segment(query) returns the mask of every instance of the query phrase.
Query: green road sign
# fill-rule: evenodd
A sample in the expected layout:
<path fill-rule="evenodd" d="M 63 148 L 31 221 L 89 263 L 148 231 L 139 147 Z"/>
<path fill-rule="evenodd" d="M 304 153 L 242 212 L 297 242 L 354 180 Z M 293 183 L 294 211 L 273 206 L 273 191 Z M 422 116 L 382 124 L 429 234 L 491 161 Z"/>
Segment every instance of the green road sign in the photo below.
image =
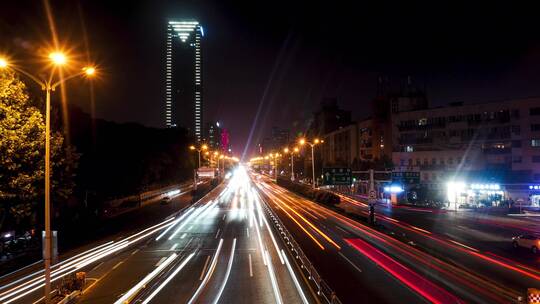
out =
<path fill-rule="evenodd" d="M 350 168 L 323 168 L 323 185 L 352 185 L 352 172 Z"/>

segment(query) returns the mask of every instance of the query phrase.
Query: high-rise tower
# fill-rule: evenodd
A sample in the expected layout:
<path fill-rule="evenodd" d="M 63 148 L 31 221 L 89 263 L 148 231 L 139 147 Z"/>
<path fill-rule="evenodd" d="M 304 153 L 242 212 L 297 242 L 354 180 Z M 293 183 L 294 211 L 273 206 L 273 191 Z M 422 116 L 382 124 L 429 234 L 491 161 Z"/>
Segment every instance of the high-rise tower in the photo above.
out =
<path fill-rule="evenodd" d="M 202 49 L 201 44 L 204 33 L 203 27 L 197 21 L 191 20 L 170 20 L 167 26 L 166 59 L 165 123 L 167 127 L 174 127 L 178 126 L 185 127 L 198 141 L 202 141 L 203 129 L 203 92 L 202 75 Z"/>

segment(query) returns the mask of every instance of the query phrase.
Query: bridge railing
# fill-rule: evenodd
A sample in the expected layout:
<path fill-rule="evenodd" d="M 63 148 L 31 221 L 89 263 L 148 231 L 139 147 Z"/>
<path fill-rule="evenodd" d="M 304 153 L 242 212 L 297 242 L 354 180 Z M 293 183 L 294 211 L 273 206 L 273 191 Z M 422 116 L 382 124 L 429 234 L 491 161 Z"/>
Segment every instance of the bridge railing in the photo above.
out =
<path fill-rule="evenodd" d="M 280 237 L 288 247 L 303 271 L 315 287 L 318 296 L 322 299 L 331 304 L 340 304 L 342 303 L 338 298 L 336 294 L 324 280 L 320 276 L 316 269 L 302 250 L 300 246 L 286 228 L 279 218 L 268 205 L 264 200 L 262 200 L 263 204 L 262 205 L 266 212 L 269 216 L 274 226 L 279 233 Z"/>

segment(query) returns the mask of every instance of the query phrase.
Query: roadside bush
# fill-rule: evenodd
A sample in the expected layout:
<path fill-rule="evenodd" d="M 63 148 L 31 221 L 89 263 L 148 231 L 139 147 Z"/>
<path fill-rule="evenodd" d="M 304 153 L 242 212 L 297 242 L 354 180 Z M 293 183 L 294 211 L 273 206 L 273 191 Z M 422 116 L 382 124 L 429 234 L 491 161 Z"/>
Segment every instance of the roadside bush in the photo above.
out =
<path fill-rule="evenodd" d="M 331 192 L 324 190 L 313 189 L 311 186 L 299 183 L 296 183 L 284 178 L 278 178 L 277 183 L 279 185 L 308 199 L 316 202 L 320 204 L 332 207 L 340 203 L 340 197 Z"/>

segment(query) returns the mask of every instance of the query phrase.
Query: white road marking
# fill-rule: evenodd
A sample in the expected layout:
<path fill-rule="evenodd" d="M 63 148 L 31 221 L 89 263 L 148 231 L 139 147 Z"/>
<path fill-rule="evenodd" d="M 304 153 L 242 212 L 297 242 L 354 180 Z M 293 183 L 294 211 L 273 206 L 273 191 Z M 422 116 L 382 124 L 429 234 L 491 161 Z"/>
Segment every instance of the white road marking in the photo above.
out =
<path fill-rule="evenodd" d="M 345 256 L 340 252 L 339 251 L 339 255 L 343 258 L 354 267 L 357 271 L 362 272 L 362 270 L 351 261 Z"/>
<path fill-rule="evenodd" d="M 205 262 L 203 269 L 200 276 L 199 280 L 202 280 L 207 268 L 209 260 L 210 260 L 210 255 L 208 255 Z"/>
<path fill-rule="evenodd" d="M 125 261 L 122 261 L 118 262 L 115 266 L 114 265 L 112 269 L 114 270 L 115 269 L 123 263 Z"/>
<path fill-rule="evenodd" d="M 158 267 L 163 261 L 167 259 L 167 257 L 162 257 L 155 265 L 155 267 Z"/>
<path fill-rule="evenodd" d="M 175 249 L 175 248 L 180 244 L 177 243 L 173 244 L 173 245 L 169 250 L 171 251 Z"/>
<path fill-rule="evenodd" d="M 187 235 L 187 233 L 184 233 L 181 237 L 181 239 L 184 239 Z"/>
<path fill-rule="evenodd" d="M 252 265 L 252 261 L 251 254 L 248 254 L 249 262 L 249 267 L 250 277 L 253 277 Z"/>
<path fill-rule="evenodd" d="M 139 250 L 140 249 L 138 249 L 134 250 L 131 254 L 132 255 L 136 254 Z"/>
<path fill-rule="evenodd" d="M 222 220 L 225 220 L 226 216 L 226 214 L 224 214 L 222 218 Z"/>
<path fill-rule="evenodd" d="M 248 239 L 250 236 L 249 232 L 249 228 L 246 228 L 247 236 Z"/>
<path fill-rule="evenodd" d="M 215 238 L 216 240 L 220 232 L 220 228 L 219 227 L 216 233 Z"/>
<path fill-rule="evenodd" d="M 104 262 L 101 262 L 101 263 L 97 265 L 93 268 L 92 269 L 91 271 L 93 271 L 100 267 L 100 266 L 104 264 Z"/>

